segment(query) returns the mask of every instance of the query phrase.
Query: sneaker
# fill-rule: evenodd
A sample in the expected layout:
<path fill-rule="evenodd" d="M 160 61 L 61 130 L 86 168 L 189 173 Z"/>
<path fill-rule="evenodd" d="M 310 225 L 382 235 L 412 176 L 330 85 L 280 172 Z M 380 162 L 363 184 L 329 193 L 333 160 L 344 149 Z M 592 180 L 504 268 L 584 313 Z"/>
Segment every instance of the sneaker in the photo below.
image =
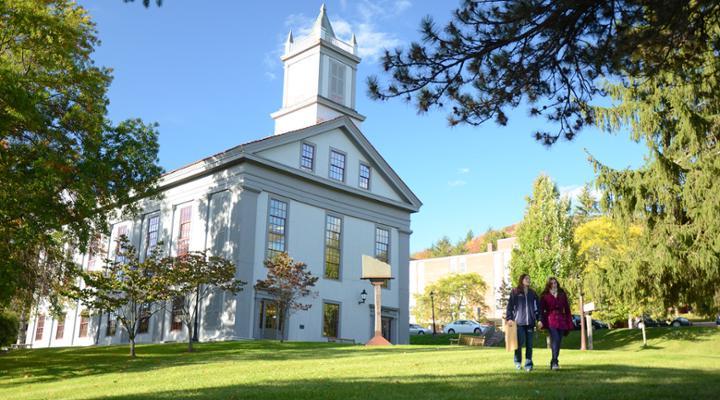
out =
<path fill-rule="evenodd" d="M 521 363 L 517 363 L 516 361 L 515 366 L 517 370 L 521 370 L 522 368 L 522 367 Z"/>
<path fill-rule="evenodd" d="M 532 371 L 533 367 L 533 364 L 531 360 L 526 360 L 525 365 L 525 370 L 529 372 Z"/>
<path fill-rule="evenodd" d="M 552 364 L 551 366 L 551 370 L 555 371 L 560 369 L 558 364 Z"/>

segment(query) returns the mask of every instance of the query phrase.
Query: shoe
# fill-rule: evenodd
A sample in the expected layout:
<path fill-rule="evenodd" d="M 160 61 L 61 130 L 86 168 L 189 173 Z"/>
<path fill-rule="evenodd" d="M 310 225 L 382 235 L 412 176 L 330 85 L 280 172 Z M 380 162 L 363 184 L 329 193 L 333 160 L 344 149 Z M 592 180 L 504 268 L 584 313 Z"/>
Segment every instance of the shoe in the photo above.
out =
<path fill-rule="evenodd" d="M 515 366 L 517 370 L 521 370 L 522 368 L 522 367 L 521 363 L 515 363 Z"/>
<path fill-rule="evenodd" d="M 531 360 L 526 360 L 525 365 L 525 370 L 528 372 L 532 371 L 533 367 L 533 364 Z"/>
<path fill-rule="evenodd" d="M 558 364 L 552 364 L 551 366 L 551 370 L 555 371 L 560 369 Z"/>

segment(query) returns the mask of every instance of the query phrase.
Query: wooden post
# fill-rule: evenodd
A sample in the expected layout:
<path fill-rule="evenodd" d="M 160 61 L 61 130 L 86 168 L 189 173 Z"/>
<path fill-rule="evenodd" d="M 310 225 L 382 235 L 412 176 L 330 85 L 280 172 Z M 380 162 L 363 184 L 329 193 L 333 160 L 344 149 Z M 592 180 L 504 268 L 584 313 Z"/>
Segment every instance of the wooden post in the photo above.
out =
<path fill-rule="evenodd" d="M 592 319 L 591 315 L 587 315 L 586 317 L 587 333 L 587 349 L 592 351 L 593 347 L 593 330 Z"/>
<path fill-rule="evenodd" d="M 381 301 L 381 287 L 385 280 L 378 279 L 374 279 L 370 281 L 374 288 L 375 313 L 374 318 L 375 316 L 374 336 L 371 340 L 366 343 L 366 346 L 386 346 L 391 344 L 382 336 Z"/>
<path fill-rule="evenodd" d="M 581 338 L 581 346 L 580 350 L 585 351 L 586 349 L 585 323 L 584 320 L 584 307 L 583 296 L 581 292 L 579 297 L 580 311 L 580 316 Z"/>

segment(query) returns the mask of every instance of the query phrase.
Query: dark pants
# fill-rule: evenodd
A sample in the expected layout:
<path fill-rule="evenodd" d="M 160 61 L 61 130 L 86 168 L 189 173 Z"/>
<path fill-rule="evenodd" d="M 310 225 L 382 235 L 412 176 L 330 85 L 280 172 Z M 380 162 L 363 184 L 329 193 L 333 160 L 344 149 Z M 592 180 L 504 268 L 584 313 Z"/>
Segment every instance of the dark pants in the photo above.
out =
<path fill-rule="evenodd" d="M 514 355 L 514 359 L 515 363 L 522 363 L 522 347 L 526 345 L 526 360 L 528 360 L 525 366 L 532 366 L 533 335 L 534 331 L 534 326 L 530 325 L 517 325 L 518 347 L 515 351 Z"/>
<path fill-rule="evenodd" d="M 551 365 L 558 365 L 558 360 L 561 343 L 565 332 L 564 330 L 552 328 L 549 328 L 550 335 L 551 341 L 551 350 L 552 352 Z"/>

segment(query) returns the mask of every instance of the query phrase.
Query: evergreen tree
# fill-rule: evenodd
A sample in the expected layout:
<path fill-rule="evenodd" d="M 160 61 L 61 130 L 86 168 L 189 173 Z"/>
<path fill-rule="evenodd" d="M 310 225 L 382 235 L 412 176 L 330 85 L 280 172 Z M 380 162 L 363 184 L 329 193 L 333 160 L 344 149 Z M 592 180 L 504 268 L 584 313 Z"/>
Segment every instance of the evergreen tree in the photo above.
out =
<path fill-rule="evenodd" d="M 576 262 L 576 250 L 573 238 L 573 226 L 570 211 L 570 201 L 566 198 L 561 198 L 556 186 L 548 176 L 542 174 L 534 181 L 532 195 L 527 200 L 527 205 L 525 215 L 517 230 L 517 247 L 513 251 L 510 263 L 512 282 L 516 282 L 522 273 L 528 273 L 535 287 L 541 289 L 548 277 L 553 276 L 557 277 L 565 287 L 571 288 L 566 280 L 571 279 L 576 283 L 579 279 Z"/>
<path fill-rule="evenodd" d="M 616 102 L 616 106 L 596 109 L 602 126 L 611 132 L 630 127 L 633 140 L 645 142 L 648 152 L 645 164 L 637 169 L 614 170 L 593 158 L 600 188 L 604 191 L 603 204 L 626 224 L 637 224 L 642 227 L 641 245 L 633 258 L 634 268 L 643 273 L 627 277 L 634 280 L 634 286 L 663 301 L 666 306 L 692 304 L 707 313 L 720 308 L 716 301 L 720 276 L 720 138 L 720 59 L 717 55 L 720 50 L 720 21 L 710 18 L 705 29 L 714 29 L 713 34 L 696 56 L 703 59 L 702 67 L 679 69 L 663 73 L 650 79 L 629 78 L 631 85 L 608 85 L 607 90 Z"/>

